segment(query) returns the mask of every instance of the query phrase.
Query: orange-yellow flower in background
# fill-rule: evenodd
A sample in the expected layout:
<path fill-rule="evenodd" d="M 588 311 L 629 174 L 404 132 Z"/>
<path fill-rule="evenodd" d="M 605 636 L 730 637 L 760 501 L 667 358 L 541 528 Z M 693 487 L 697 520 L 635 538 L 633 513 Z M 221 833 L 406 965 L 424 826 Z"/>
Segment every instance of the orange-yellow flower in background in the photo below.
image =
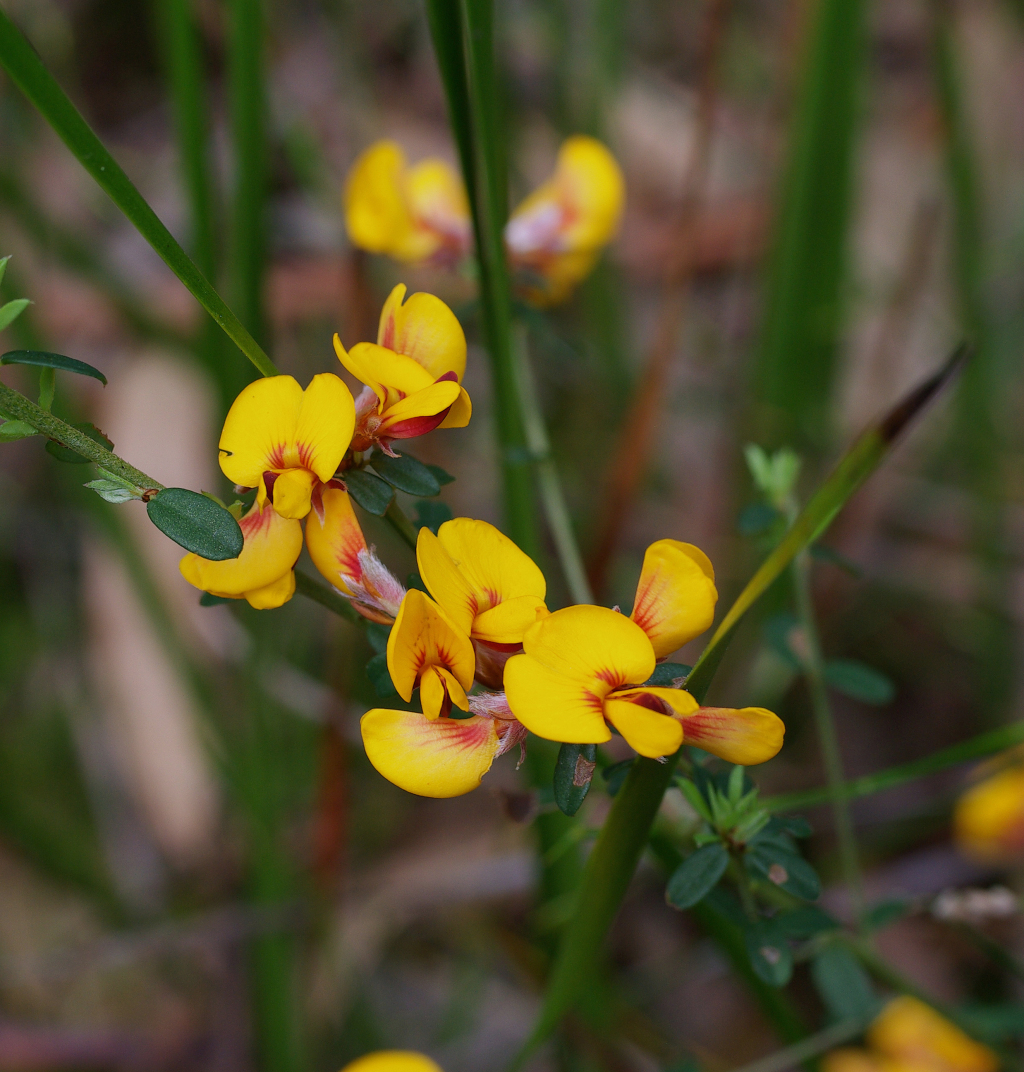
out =
<path fill-rule="evenodd" d="M 712 623 L 717 597 L 712 564 L 705 554 L 694 545 L 664 538 L 651 544 L 646 552 L 630 618 L 641 627 L 651 641 L 658 659 L 663 659 L 708 629 Z"/>
<path fill-rule="evenodd" d="M 359 1058 L 345 1066 L 342 1072 L 442 1072 L 441 1068 L 433 1061 L 424 1055 L 413 1051 L 388 1050 L 390 1051 L 378 1051 Z"/>
<path fill-rule="evenodd" d="M 351 443 L 355 422 L 354 400 L 346 384 L 334 374 L 317 374 L 304 392 L 293 377 L 282 375 L 264 378 L 249 384 L 234 401 L 226 417 L 219 444 L 221 469 L 232 483 L 257 490 L 257 504 L 262 507 L 270 498 L 277 513 L 285 518 L 302 519 L 309 511 L 313 490 L 318 481 L 326 483 L 333 477 Z"/>
<path fill-rule="evenodd" d="M 450 713 L 452 705 L 464 711 L 470 710 L 466 692 L 473 684 L 475 664 L 473 645 L 467 634 L 458 629 L 440 607 L 421 591 L 413 588 L 407 592 L 389 636 L 387 647 L 387 664 L 395 689 L 407 703 L 411 700 L 413 691 L 418 685 L 423 713 L 429 720 Z"/>
<path fill-rule="evenodd" d="M 468 425 L 472 411 L 471 400 L 461 384 L 466 364 L 466 338 L 458 320 L 445 303 L 432 294 L 414 293 L 405 303 L 406 286 L 398 283 L 389 296 L 381 313 L 377 343 L 358 343 L 346 352 L 337 334 L 333 342 L 339 360 L 350 373 L 366 385 L 356 404 L 357 419 L 353 447 L 360 452 L 377 443 L 390 454 L 390 441 L 418 436 L 439 427 L 451 429 Z"/>
<path fill-rule="evenodd" d="M 953 836 L 958 847 L 968 855 L 987 862 L 1003 862 L 1024 856 L 1024 765 L 1018 764 L 997 772 L 966 791 L 958 800 L 953 814 Z"/>
<path fill-rule="evenodd" d="M 999 1062 L 994 1052 L 975 1041 L 929 1006 L 908 995 L 902 995 L 889 1002 L 871 1025 L 866 1035 L 867 1049 L 851 1047 L 833 1051 L 823 1059 L 824 1072 L 997 1072 Z"/>
<path fill-rule="evenodd" d="M 295 589 L 294 566 L 302 550 L 302 527 L 299 521 L 283 517 L 267 504 L 262 508 L 256 502 L 239 523 L 244 539 L 243 551 L 235 560 L 211 561 L 190 553 L 180 560 L 179 569 L 185 579 L 195 587 L 224 598 L 244 598 L 256 609 L 270 609 L 280 606 L 291 598 Z"/>
<path fill-rule="evenodd" d="M 402 262 L 417 262 L 432 259 L 456 261 L 470 251 L 472 238 L 469 206 L 462 180 L 446 162 L 432 157 L 410 167 L 400 146 L 388 139 L 373 144 L 360 155 L 349 172 L 343 197 L 347 229 L 353 245 L 371 252 L 390 256 Z"/>
<path fill-rule="evenodd" d="M 554 175 L 530 195 L 513 213 L 505 229 L 505 241 L 513 267 L 527 277 L 524 288 L 528 298 L 536 304 L 547 305 L 564 301 L 574 288 L 593 269 L 602 249 L 616 234 L 621 218 L 625 195 L 622 173 L 614 157 L 602 143 L 591 137 L 581 135 L 568 138 L 560 148 Z"/>
<path fill-rule="evenodd" d="M 491 644 L 519 646 L 527 629 L 548 612 L 545 605 L 546 581 L 537 565 L 506 536 L 488 522 L 458 517 L 441 525 L 436 536 L 427 528 L 420 528 L 416 551 L 419 572 L 429 592 L 457 626 L 475 640 Z"/>

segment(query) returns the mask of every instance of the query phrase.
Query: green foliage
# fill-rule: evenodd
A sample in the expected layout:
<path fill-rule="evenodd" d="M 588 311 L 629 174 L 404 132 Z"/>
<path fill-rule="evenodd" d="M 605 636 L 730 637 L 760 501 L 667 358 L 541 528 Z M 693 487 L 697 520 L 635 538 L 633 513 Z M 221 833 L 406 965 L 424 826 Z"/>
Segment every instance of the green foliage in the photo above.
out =
<path fill-rule="evenodd" d="M 372 465 L 377 474 L 394 487 L 411 495 L 422 497 L 432 497 L 440 493 L 440 483 L 430 469 L 408 454 L 392 457 L 383 453 L 378 453 L 373 458 Z"/>
<path fill-rule="evenodd" d="M 592 744 L 561 744 L 555 766 L 553 783 L 554 799 L 560 810 L 568 817 L 576 814 L 588 794 L 597 762 L 597 746 Z"/>
<path fill-rule="evenodd" d="M 811 962 L 811 975 L 816 989 L 830 1015 L 837 1020 L 854 1020 L 866 1024 L 879 1012 L 882 1004 L 867 973 L 858 961 L 847 949 L 833 945 L 822 949 Z"/>
<path fill-rule="evenodd" d="M 99 370 L 85 362 L 59 354 L 33 350 L 14 350 L 0 356 L 0 365 L 18 364 L 70 372 L 96 379 L 105 386 L 108 380 Z"/>
<path fill-rule="evenodd" d="M 767 920 L 763 919 L 756 922 L 749 922 L 744 929 L 744 938 L 751 965 L 756 975 L 767 984 L 776 988 L 785 986 L 791 978 L 793 969 L 793 956 L 785 932 L 776 920 Z"/>
<path fill-rule="evenodd" d="M 827 659 L 824 665 L 825 680 L 833 688 L 847 696 L 875 706 L 884 706 L 892 701 L 895 695 L 895 686 L 889 678 L 861 662 L 849 659 Z"/>
<path fill-rule="evenodd" d="M 344 478 L 347 489 L 353 500 L 369 513 L 379 516 L 385 515 L 395 496 L 395 491 L 389 484 L 372 473 L 354 469 L 345 472 Z"/>
<path fill-rule="evenodd" d="M 244 539 L 237 521 L 227 510 L 204 495 L 181 488 L 165 488 L 147 502 L 147 511 L 150 521 L 176 543 L 203 558 L 218 561 L 237 558 L 243 549 Z"/>
<path fill-rule="evenodd" d="M 366 665 L 366 673 L 377 695 L 383 699 L 393 698 L 399 696 L 392 680 L 388 669 L 386 652 L 382 652 L 375 655 Z"/>
<path fill-rule="evenodd" d="M 642 684 L 653 687 L 680 688 L 692 668 L 688 665 L 679 663 L 665 662 L 657 665 L 653 674 Z"/>
<path fill-rule="evenodd" d="M 666 901 L 676 909 L 688 909 L 702 900 L 714 887 L 724 874 L 729 863 L 729 854 L 727 848 L 719 841 L 702 846 L 683 861 L 670 878 L 666 888 Z"/>

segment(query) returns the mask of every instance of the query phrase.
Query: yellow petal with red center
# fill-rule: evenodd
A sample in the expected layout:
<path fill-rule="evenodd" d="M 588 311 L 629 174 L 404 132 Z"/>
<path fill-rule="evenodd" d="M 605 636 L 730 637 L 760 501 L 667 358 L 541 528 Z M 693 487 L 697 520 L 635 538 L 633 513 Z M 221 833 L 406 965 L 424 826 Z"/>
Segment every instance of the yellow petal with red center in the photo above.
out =
<path fill-rule="evenodd" d="M 867 1040 L 872 1047 L 891 1059 L 922 1064 L 952 1072 L 996 1072 L 1000 1062 L 991 1050 L 970 1038 L 959 1028 L 922 1001 L 907 995 L 901 995 L 888 1003 L 867 1031 Z"/>
<path fill-rule="evenodd" d="M 495 720 L 476 716 L 466 719 L 439 718 L 432 721 L 418 712 L 372 709 L 361 718 L 360 727 L 365 750 L 371 763 L 381 775 L 408 792 L 428 797 L 443 798 L 462 795 L 475 789 L 491 766 L 500 745 Z"/>
<path fill-rule="evenodd" d="M 277 608 L 290 600 L 294 594 L 296 586 L 294 570 L 291 570 L 277 581 L 265 587 L 244 593 L 244 597 L 252 607 L 259 610 Z"/>
<path fill-rule="evenodd" d="M 339 377 L 329 373 L 315 375 L 304 392 L 295 434 L 300 463 L 303 468 L 310 470 L 323 482 L 329 481 L 337 470 L 351 442 L 355 424 L 354 400 L 348 387 Z"/>
<path fill-rule="evenodd" d="M 695 546 L 665 538 L 650 545 L 646 552 L 631 617 L 648 635 L 660 660 L 706 630 L 712 624 L 717 597 L 713 569 L 706 555 Z"/>
<path fill-rule="evenodd" d="M 376 344 L 366 342 L 358 343 L 346 352 L 339 337 L 334 335 L 334 347 L 337 355 L 342 364 L 352 375 L 374 390 L 379 401 L 378 411 L 432 385 L 434 380 L 426 370 L 410 357 L 392 351 Z"/>
<path fill-rule="evenodd" d="M 1024 851 L 1024 767 L 1015 766 L 996 773 L 965 792 L 958 800 L 954 810 L 953 823 L 954 840 L 961 849 L 980 860 L 997 861 L 1019 855 Z"/>
<path fill-rule="evenodd" d="M 606 698 L 604 705 L 604 715 L 618 730 L 629 745 L 638 753 L 649 758 L 656 758 L 674 754 L 683 743 L 683 731 L 678 721 L 672 717 L 639 704 L 615 698 L 618 694 Z"/>
<path fill-rule="evenodd" d="M 475 666 L 475 653 L 470 638 L 453 623 L 440 607 L 421 591 L 411 588 L 404 598 L 389 636 L 387 647 L 387 663 L 392 680 L 400 696 L 408 702 L 418 680 L 428 667 L 439 666 L 449 669 L 465 690 L 472 686 Z"/>
<path fill-rule="evenodd" d="M 423 418 L 432 418 L 450 408 L 460 395 L 461 387 L 453 381 L 440 381 L 422 389 L 397 402 L 388 406 L 384 412 L 378 434 L 382 436 L 390 435 L 399 438 L 405 438 L 424 433 L 417 430 L 419 420 Z M 428 421 L 429 428 L 424 427 L 424 432 L 437 426 Z"/>
<path fill-rule="evenodd" d="M 437 718 L 444 710 L 445 696 L 449 698 L 452 704 L 464 711 L 469 711 L 469 702 L 463 687 L 447 669 L 442 666 L 435 665 L 426 669 L 420 677 L 420 701 L 424 715 L 431 719 Z"/>
<path fill-rule="evenodd" d="M 727 709 L 723 708 L 699 707 L 695 713 L 681 716 L 686 743 L 699 747 L 729 762 L 746 766 L 757 765 L 774 757 L 782 746 L 786 726 L 774 713 L 762 708 Z"/>
<path fill-rule="evenodd" d="M 210 561 L 191 553 L 181 560 L 179 568 L 185 579 L 198 588 L 219 596 L 238 598 L 275 584 L 291 573 L 302 547 L 302 527 L 298 521 L 283 518 L 270 506 L 261 511 L 255 504 L 239 523 L 244 537 L 243 550 L 236 560 Z"/>
<path fill-rule="evenodd" d="M 497 606 L 478 615 L 472 627 L 472 634 L 475 639 L 497 644 L 515 644 L 520 643 L 526 630 L 542 618 L 549 615 L 544 601 L 535 596 L 518 596 L 505 600 Z"/>
<path fill-rule="evenodd" d="M 460 251 L 468 242 L 471 236 L 471 221 L 469 205 L 462 179 L 449 164 L 440 159 L 428 158 L 410 168 L 407 173 L 406 188 L 408 200 L 413 216 L 424 226 L 445 238 L 452 247 Z"/>
<path fill-rule="evenodd" d="M 316 481 L 315 475 L 307 469 L 296 468 L 286 470 L 278 475 L 273 486 L 273 507 L 282 517 L 300 520 L 309 513 L 313 487 Z"/>
<path fill-rule="evenodd" d="M 654 671 L 656 660 L 650 642 L 641 629 L 622 614 L 604 607 L 580 605 L 555 611 L 532 626 L 524 635 L 524 649 L 526 654 L 558 673 L 588 684 L 592 692 L 604 696 L 614 688 L 645 681 Z"/>
<path fill-rule="evenodd" d="M 461 572 L 438 538 L 429 528 L 424 527 L 419 530 L 416 548 L 417 569 L 428 590 L 437 603 L 442 607 L 456 626 L 464 633 L 470 634 L 476 617 L 477 601 L 473 586 Z"/>
<path fill-rule="evenodd" d="M 560 674 L 525 653 L 509 658 L 504 670 L 504 686 L 508 705 L 518 720 L 530 731 L 543 738 L 568 743 L 604 743 L 612 737 L 603 716 L 603 691 L 596 692 L 588 687 L 588 683 Z"/>
<path fill-rule="evenodd" d="M 438 1065 L 424 1055 L 411 1051 L 388 1050 L 375 1052 L 362 1057 L 346 1065 L 342 1072 L 443 1072 Z"/>
<path fill-rule="evenodd" d="M 309 513 L 306 524 L 306 542 L 312 561 L 320 573 L 339 590 L 350 593 L 343 579 L 346 575 L 358 580 L 362 574 L 358 556 L 360 551 L 366 551 L 366 543 L 347 492 L 336 488 L 323 488 L 321 496 L 323 518 L 314 510 Z"/>
<path fill-rule="evenodd" d="M 230 481 L 246 487 L 258 487 L 264 471 L 281 469 L 301 465 L 295 445 L 295 434 L 303 401 L 303 390 L 292 376 L 279 375 L 260 379 L 248 385 L 236 398 L 226 417 L 219 444 L 221 469 Z"/>
<path fill-rule="evenodd" d="M 464 332 L 458 320 L 448 306 L 434 295 L 422 292 L 413 294 L 403 305 L 406 288 L 404 284 L 398 284 L 392 291 L 382 310 L 379 324 L 378 344 L 395 352 L 412 358 L 428 372 L 432 381 L 454 371 L 460 384 L 465 371 L 467 350 Z"/>

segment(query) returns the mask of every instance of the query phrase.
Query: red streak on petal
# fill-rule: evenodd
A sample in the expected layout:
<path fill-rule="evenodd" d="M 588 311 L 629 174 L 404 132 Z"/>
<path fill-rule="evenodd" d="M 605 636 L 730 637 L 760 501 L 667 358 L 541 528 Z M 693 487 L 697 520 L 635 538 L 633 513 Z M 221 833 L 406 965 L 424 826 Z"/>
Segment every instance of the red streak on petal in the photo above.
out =
<path fill-rule="evenodd" d="M 614 697 L 616 698 L 623 699 L 656 712 L 663 714 L 671 714 L 672 712 L 667 709 L 665 703 L 658 697 L 652 694 L 646 693 L 643 693 L 632 696 L 626 697 Z"/>
<path fill-rule="evenodd" d="M 435 384 L 446 381 L 451 381 L 458 382 L 456 371 L 452 370 L 442 375 L 435 380 Z"/>
<path fill-rule="evenodd" d="M 428 433 L 441 424 L 448 414 L 450 406 L 439 413 L 434 415 L 409 418 L 390 424 L 385 420 L 380 429 L 379 436 L 395 439 L 400 439 L 417 437 Z"/>

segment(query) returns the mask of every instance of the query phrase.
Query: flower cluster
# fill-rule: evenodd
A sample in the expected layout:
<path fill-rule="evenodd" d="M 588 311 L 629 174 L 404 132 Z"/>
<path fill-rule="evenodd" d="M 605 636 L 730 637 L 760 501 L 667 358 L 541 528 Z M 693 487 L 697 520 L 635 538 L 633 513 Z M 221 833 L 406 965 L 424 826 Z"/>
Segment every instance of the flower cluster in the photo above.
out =
<path fill-rule="evenodd" d="M 550 305 L 566 300 L 576 285 L 590 273 L 602 250 L 618 230 L 624 199 L 624 182 L 616 160 L 602 143 L 585 135 L 568 138 L 560 148 L 554 174 L 528 197 L 511 216 L 505 230 L 506 251 L 522 295 L 535 305 Z M 400 147 L 392 141 L 378 141 L 362 153 L 350 171 L 343 196 L 349 237 L 355 246 L 402 261 L 454 264 L 472 251 L 472 232 L 468 201 L 462 181 L 445 161 L 430 158 L 410 167 Z"/>
<path fill-rule="evenodd" d="M 180 564 L 182 575 L 193 585 L 219 597 L 244 598 L 257 609 L 275 608 L 290 599 L 295 589 L 294 567 L 303 546 L 303 519 L 307 547 L 317 569 L 367 617 L 390 625 L 406 592 L 366 545 L 345 486 L 345 472 L 372 449 L 394 456 L 394 442 L 421 435 L 439 427 L 463 427 L 471 420 L 471 401 L 461 384 L 466 362 L 466 339 L 457 318 L 439 298 L 419 292 L 404 302 L 406 287 L 395 287 L 382 309 L 377 343 L 358 343 L 347 352 L 335 335 L 335 348 L 342 365 L 367 386 L 355 400 L 342 378 L 329 372 L 315 376 L 304 391 L 293 377 L 282 375 L 258 380 L 242 390 L 226 417 L 219 444 L 221 469 L 241 493 L 255 489 L 254 502 L 239 520 L 244 539 L 243 552 L 235 559 L 218 563 L 189 553 Z"/>

